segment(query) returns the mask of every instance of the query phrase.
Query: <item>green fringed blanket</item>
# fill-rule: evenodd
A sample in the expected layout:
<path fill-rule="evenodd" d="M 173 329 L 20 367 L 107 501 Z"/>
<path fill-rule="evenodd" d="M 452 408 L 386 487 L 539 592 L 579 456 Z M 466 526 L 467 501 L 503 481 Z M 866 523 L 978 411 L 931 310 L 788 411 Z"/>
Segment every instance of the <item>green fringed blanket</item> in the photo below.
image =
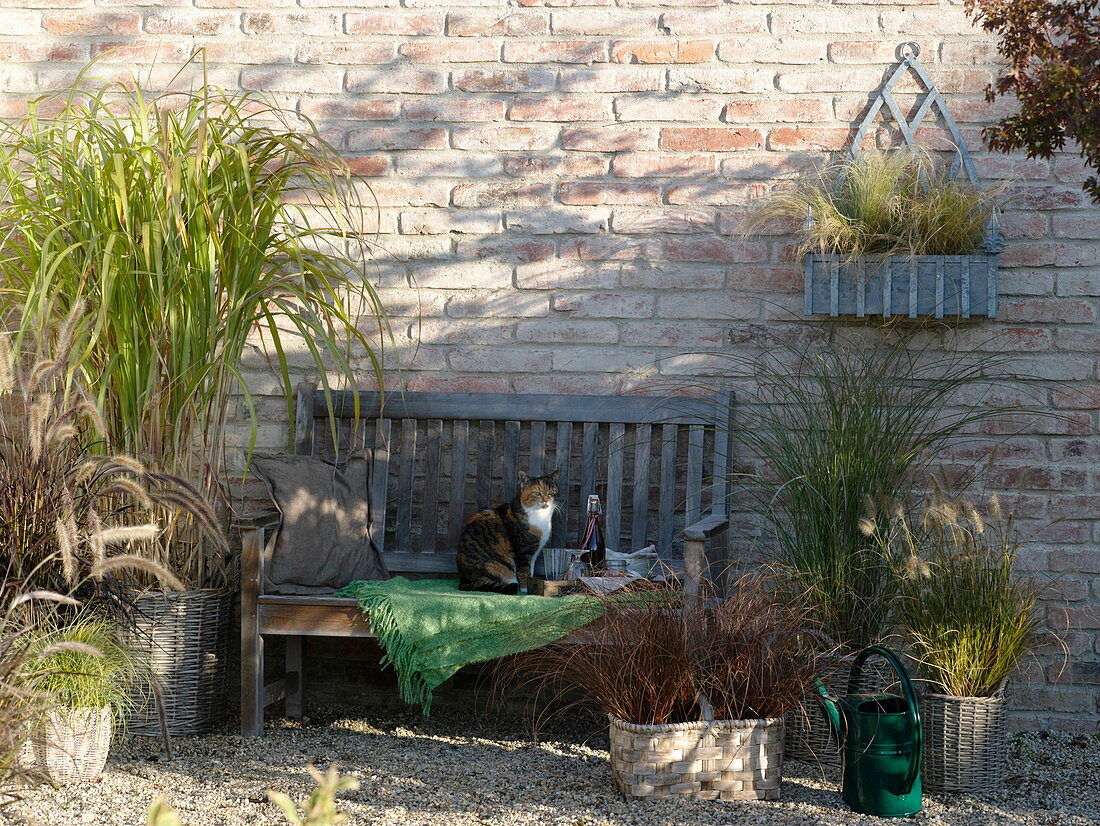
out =
<path fill-rule="evenodd" d="M 558 640 L 602 615 L 601 601 L 583 596 L 560 597 L 512 596 L 458 590 L 458 580 L 412 580 L 398 577 L 383 581 L 355 581 L 339 591 L 338 596 L 356 598 L 384 650 L 383 665 L 392 665 L 397 673 L 401 695 L 408 703 L 419 704 L 429 713 L 433 690 L 465 665 L 491 660 L 532 649 Z"/>

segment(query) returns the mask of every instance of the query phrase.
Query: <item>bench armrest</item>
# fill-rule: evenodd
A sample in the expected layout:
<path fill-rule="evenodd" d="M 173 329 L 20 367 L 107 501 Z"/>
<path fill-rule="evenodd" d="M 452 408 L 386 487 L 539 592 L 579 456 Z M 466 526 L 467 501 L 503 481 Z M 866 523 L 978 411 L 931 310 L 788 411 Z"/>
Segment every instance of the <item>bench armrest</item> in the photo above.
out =
<path fill-rule="evenodd" d="M 684 538 L 688 541 L 703 541 L 724 533 L 729 527 L 729 518 L 721 514 L 712 514 L 684 528 Z"/>
<path fill-rule="evenodd" d="M 685 567 L 684 590 L 689 599 L 698 598 L 708 567 L 706 555 L 706 541 L 725 532 L 729 525 L 729 519 L 723 514 L 711 514 L 684 529 L 684 551 Z"/>
<path fill-rule="evenodd" d="M 232 520 L 232 527 L 242 530 L 271 527 L 277 525 L 281 519 L 281 515 L 278 510 L 271 508 L 238 515 L 234 516 Z"/>

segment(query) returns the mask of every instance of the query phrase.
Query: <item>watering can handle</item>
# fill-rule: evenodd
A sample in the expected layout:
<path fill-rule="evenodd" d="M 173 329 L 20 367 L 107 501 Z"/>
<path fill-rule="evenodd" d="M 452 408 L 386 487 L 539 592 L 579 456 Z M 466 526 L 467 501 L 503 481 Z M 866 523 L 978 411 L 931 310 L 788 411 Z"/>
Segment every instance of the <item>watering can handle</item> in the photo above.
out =
<path fill-rule="evenodd" d="M 856 694 L 864 662 L 871 656 L 876 654 L 885 658 L 899 678 L 908 707 L 907 715 L 914 734 L 915 748 L 908 775 L 904 784 L 904 795 L 910 791 L 918 776 L 922 759 L 923 745 L 922 725 L 917 694 L 905 668 L 893 651 L 881 646 L 870 646 L 858 654 L 851 668 L 848 685 L 848 694 Z"/>

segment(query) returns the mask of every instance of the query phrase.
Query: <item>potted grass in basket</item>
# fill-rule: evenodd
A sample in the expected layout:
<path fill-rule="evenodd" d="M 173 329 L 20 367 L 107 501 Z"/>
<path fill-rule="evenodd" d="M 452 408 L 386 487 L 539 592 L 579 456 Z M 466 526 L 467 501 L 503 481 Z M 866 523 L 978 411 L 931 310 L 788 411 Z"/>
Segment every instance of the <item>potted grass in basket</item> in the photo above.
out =
<path fill-rule="evenodd" d="M 541 648 L 512 660 L 507 670 L 522 683 L 558 697 L 580 697 L 604 711 L 610 719 L 611 771 L 618 789 L 628 797 L 653 799 L 674 797 L 729 800 L 778 799 L 781 793 L 784 716 L 808 691 L 815 672 L 815 657 L 801 644 L 806 620 L 801 609 L 779 602 L 768 580 L 754 575 L 735 582 L 724 599 L 704 599 L 684 604 L 683 595 L 667 590 L 635 600 L 608 600 L 602 619 L 577 631 L 569 640 Z"/>
<path fill-rule="evenodd" d="M 894 518 L 887 539 L 898 544 L 903 568 L 899 575 L 900 595 L 895 608 L 898 624 L 926 689 L 921 701 L 924 727 L 924 783 L 930 791 L 972 793 L 994 792 L 1003 785 L 1007 747 L 1007 713 L 1005 690 L 1008 680 L 1035 643 L 1039 624 L 1039 582 L 1017 569 L 1018 539 L 1011 516 L 1003 514 L 996 496 L 991 498 L 987 514 L 982 514 L 970 501 L 939 496 L 926 510 L 919 526 L 910 526 L 902 516 Z"/>
<path fill-rule="evenodd" d="M 22 674 L 28 688 L 43 699 L 45 710 L 31 726 L 30 752 L 33 757 L 32 770 L 55 784 L 66 784 L 92 781 L 100 775 L 108 757 L 113 731 L 140 694 L 136 689 L 147 670 L 139 654 L 123 644 L 115 626 L 105 619 L 86 614 L 66 624 L 34 631 L 27 640 L 23 651 Z"/>
<path fill-rule="evenodd" d="M 774 190 L 749 220 L 750 227 L 801 225 L 796 250 L 804 259 L 805 314 L 870 316 L 955 317 L 995 316 L 997 307 L 997 256 L 1003 246 L 997 224 L 995 198 L 1003 188 L 983 189 L 970 179 L 955 177 L 950 166 L 928 150 L 910 146 L 887 152 L 858 153 L 824 169 L 820 175 Z"/>

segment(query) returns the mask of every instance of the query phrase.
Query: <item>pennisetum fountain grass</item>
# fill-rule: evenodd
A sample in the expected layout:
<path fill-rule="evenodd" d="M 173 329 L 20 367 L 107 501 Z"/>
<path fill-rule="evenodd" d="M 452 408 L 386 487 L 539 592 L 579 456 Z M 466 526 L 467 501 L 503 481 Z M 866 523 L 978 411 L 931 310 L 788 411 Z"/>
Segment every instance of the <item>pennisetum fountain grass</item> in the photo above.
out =
<path fill-rule="evenodd" d="M 1019 540 L 1011 514 L 1004 514 L 996 496 L 992 497 L 984 514 L 967 498 L 951 498 L 939 493 L 927 507 L 919 523 L 912 526 L 903 514 L 895 514 L 890 523 L 877 529 L 882 542 L 896 546 L 893 554 L 901 566 L 896 613 L 901 632 L 922 676 L 936 693 L 959 697 L 993 697 L 1034 645 L 1040 626 L 1039 603 L 1042 587 L 1036 578 L 1018 569 Z"/>

